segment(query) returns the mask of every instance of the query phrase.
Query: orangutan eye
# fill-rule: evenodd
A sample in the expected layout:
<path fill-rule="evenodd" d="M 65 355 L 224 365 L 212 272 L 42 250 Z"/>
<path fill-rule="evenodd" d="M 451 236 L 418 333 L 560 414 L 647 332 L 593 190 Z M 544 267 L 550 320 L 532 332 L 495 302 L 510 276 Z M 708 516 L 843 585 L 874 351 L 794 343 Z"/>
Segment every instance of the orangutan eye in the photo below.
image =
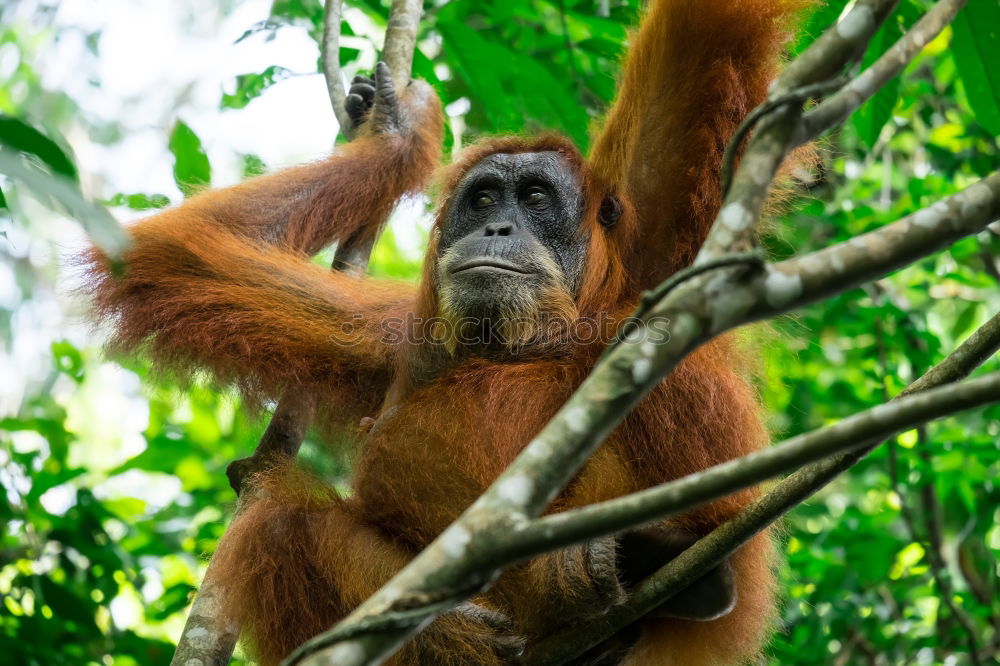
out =
<path fill-rule="evenodd" d="M 545 189 L 539 186 L 532 186 L 526 190 L 522 200 L 529 206 L 540 206 L 545 205 L 548 201 L 548 194 Z"/>
<path fill-rule="evenodd" d="M 492 196 L 486 192 L 480 192 L 474 196 L 472 207 L 477 210 L 482 210 L 494 205 L 495 202 Z"/>

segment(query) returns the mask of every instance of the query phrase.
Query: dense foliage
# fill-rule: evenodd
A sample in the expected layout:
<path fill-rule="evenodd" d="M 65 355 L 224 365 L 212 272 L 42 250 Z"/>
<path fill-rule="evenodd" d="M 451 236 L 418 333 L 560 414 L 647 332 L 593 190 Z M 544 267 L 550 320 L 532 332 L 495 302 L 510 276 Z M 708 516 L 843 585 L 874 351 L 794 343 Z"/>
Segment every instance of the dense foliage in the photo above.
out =
<path fill-rule="evenodd" d="M 100 30 L 49 23 L 58 3 L 13 1 L 0 6 L 0 175 L 0 222 L 0 594 L 0 655 L 16 664 L 167 664 L 199 573 L 225 527 L 234 499 L 223 473 L 226 463 L 251 452 L 265 423 L 242 412 L 234 396 L 203 384 L 180 386 L 132 360 L 123 372 L 102 357 L 97 340 L 79 326 L 81 301 L 68 293 L 63 234 L 75 224 L 39 204 L 92 219 L 102 215 L 81 193 L 93 193 L 121 219 L 151 209 L 213 180 L 213 165 L 200 135 L 168 103 L 151 122 L 159 145 L 171 153 L 178 193 L 121 192 L 114 182 L 88 182 L 91 165 L 73 154 L 79 136 L 102 148 L 122 142 L 126 116 L 81 106 L 77 92 L 48 87 L 45 58 L 65 39 L 81 39 L 95 59 L 104 45 Z M 988 662 L 1000 649 L 997 558 L 1000 553 L 1000 405 L 934 423 L 895 438 L 785 521 L 782 626 L 770 650 L 774 664 L 968 663 L 970 642 Z M 1000 167 L 1000 69 L 1000 5 L 994 0 L 971 0 L 959 17 L 910 67 L 823 143 L 822 169 L 801 176 L 807 187 L 765 239 L 775 258 L 814 249 L 873 228 L 948 195 Z M 884 401 L 950 351 L 1000 306 L 1000 238 L 984 233 L 893 275 L 783 319 L 757 336 L 765 342 L 761 388 L 776 437 L 792 436 Z M 483 134 L 517 130 L 558 129 L 585 145 L 589 128 L 612 97 L 618 58 L 639 3 L 635 0 L 429 0 L 414 71 L 437 87 L 450 112 L 448 146 L 453 149 Z M 384 25 L 388 0 L 350 0 L 341 61 L 349 72 L 374 60 L 371 40 Z M 219 114 L 238 114 L 301 73 L 271 64 L 235 77 L 217 92 Z M 322 16 L 321 0 L 275 0 L 267 20 L 248 26 L 241 40 L 266 39 L 301 28 L 318 40 Z M 871 63 L 930 4 L 928 0 L 905 0 L 874 40 L 862 65 Z M 416 259 L 388 233 L 379 243 L 372 266 L 376 274 L 414 278 Z M 838 16 L 846 0 L 835 0 L 808 17 L 795 49 L 801 49 Z M 265 168 L 254 154 L 238 154 L 244 176 Z M 259 132 L 291 136 L 298 130 L 291 121 Z M 346 461 L 327 461 L 330 477 L 342 478 Z M 224 18 L 240 4 L 225 1 L 212 11 Z M 102 85 L 98 72 L 82 63 L 96 89 Z M 319 460 L 317 443 L 310 441 L 305 454 Z M 155 31 L 156 25 L 136 23 L 134 32 Z"/>

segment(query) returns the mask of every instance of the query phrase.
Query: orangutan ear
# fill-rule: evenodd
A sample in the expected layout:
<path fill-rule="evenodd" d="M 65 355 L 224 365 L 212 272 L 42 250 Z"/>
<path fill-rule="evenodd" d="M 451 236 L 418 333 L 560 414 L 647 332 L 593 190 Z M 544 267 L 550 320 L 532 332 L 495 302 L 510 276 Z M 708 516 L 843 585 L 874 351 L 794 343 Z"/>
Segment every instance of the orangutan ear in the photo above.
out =
<path fill-rule="evenodd" d="M 619 221 L 623 213 L 623 206 L 617 197 L 611 194 L 606 194 L 603 199 L 600 206 L 598 217 L 600 224 L 606 228 L 613 228 Z"/>

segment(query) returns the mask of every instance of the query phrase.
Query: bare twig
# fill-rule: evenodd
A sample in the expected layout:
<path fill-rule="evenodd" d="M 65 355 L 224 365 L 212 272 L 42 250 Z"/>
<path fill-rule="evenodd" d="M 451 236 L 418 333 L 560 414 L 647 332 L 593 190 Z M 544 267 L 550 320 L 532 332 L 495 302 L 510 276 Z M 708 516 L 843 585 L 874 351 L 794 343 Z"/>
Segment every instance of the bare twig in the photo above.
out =
<path fill-rule="evenodd" d="M 960 626 L 966 642 L 970 662 L 975 666 L 982 663 L 974 622 L 962 606 L 956 601 L 945 557 L 941 523 L 940 506 L 934 486 L 934 479 L 925 479 L 920 489 L 923 521 L 926 526 L 926 547 L 931 577 L 938 589 L 939 596 L 956 623 Z M 893 487 L 899 497 L 904 518 L 914 542 L 922 542 L 913 517 L 906 511 L 905 503 L 906 499 L 895 469 L 896 455 L 890 455 L 890 462 L 893 466 L 892 473 Z M 927 427 L 917 428 L 917 454 L 926 469 L 931 469 L 931 453 L 929 448 Z M 914 332 L 910 319 L 904 323 L 909 349 L 925 349 L 925 344 Z M 889 441 L 890 454 L 896 454 L 896 442 Z M 936 622 L 942 626 L 943 614 L 939 610 Z"/>
<path fill-rule="evenodd" d="M 976 666 L 982 663 L 977 638 L 977 634 L 973 621 L 963 607 L 956 602 L 953 588 L 944 555 L 944 547 L 940 521 L 940 507 L 933 484 L 933 479 L 926 479 L 920 489 L 924 519 L 927 527 L 927 546 L 926 551 L 933 579 L 938 589 L 938 595 L 960 627 L 965 638 L 970 663 Z M 919 429 L 917 454 L 925 465 L 930 468 L 931 458 L 926 435 L 926 429 Z M 940 610 L 938 616 L 939 620 L 941 616 Z"/>

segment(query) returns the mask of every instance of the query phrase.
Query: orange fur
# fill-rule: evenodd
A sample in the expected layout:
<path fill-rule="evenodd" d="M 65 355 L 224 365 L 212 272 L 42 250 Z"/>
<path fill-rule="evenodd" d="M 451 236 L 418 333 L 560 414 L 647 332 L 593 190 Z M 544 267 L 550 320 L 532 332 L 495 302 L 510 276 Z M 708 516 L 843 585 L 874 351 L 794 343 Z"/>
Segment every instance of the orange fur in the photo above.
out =
<path fill-rule="evenodd" d="M 641 228 L 637 271 L 642 287 L 653 286 L 692 261 L 720 207 L 719 172 L 722 154 L 737 125 L 752 108 L 764 100 L 767 87 L 777 72 L 779 50 L 789 37 L 795 15 L 816 0 L 661 0 L 650 2 L 640 30 L 632 36 L 616 104 L 605 120 L 592 151 L 591 162 L 597 174 L 620 187 L 634 203 Z"/>
<path fill-rule="evenodd" d="M 389 381 L 398 346 L 382 344 L 381 318 L 402 317 L 412 309 L 416 291 L 408 285 L 358 278 L 325 270 L 310 262 L 308 257 L 332 242 L 375 235 L 402 194 L 423 188 L 438 161 L 442 129 L 440 105 L 436 99 L 413 110 L 422 122 L 408 135 L 362 136 L 325 161 L 253 179 L 235 187 L 199 194 L 178 207 L 144 220 L 129 228 L 133 245 L 124 257 L 125 275 L 111 275 L 105 258 L 95 250 L 84 258 L 91 278 L 89 288 L 100 318 L 115 326 L 110 349 L 122 351 L 144 350 L 160 366 L 186 377 L 197 369 L 208 369 L 220 382 L 237 384 L 253 404 L 278 397 L 288 386 L 307 386 L 327 404 L 338 404 L 338 422 L 354 422 L 376 409 Z"/>
<path fill-rule="evenodd" d="M 418 289 L 329 273 L 308 264 L 307 255 L 330 241 L 375 232 L 399 195 L 422 185 L 435 158 L 441 123 L 436 106 L 406 143 L 366 136 L 325 162 L 205 195 L 135 226 L 125 279 L 111 278 L 99 257 L 92 261 L 99 312 L 117 324 L 116 347 L 145 349 L 163 366 L 186 371 L 199 366 L 243 387 L 251 398 L 274 397 L 289 385 L 307 385 L 336 405 L 344 421 L 381 410 L 363 442 L 348 501 L 302 477 L 279 472 L 260 480 L 263 495 L 238 516 L 216 555 L 229 583 L 228 610 L 244 624 L 260 663 L 273 664 L 303 640 L 339 620 L 454 520 L 504 469 L 581 383 L 603 349 L 599 343 L 568 345 L 538 355 L 495 360 L 434 355 L 421 345 L 380 343 L 380 322 L 388 316 L 440 314 L 436 283 L 437 240 L 434 234 Z M 611 329 L 635 304 L 638 293 L 691 261 L 719 208 L 718 173 L 722 151 L 741 117 L 763 99 L 793 15 L 807 0 L 652 0 L 629 50 L 619 96 L 588 160 L 560 136 L 495 138 L 466 149 L 457 163 L 441 173 L 440 226 L 447 217 L 450 195 L 468 168 L 495 152 L 558 151 L 578 171 L 587 205 L 580 227 L 591 236 L 587 264 L 575 307 L 581 317 L 607 316 Z M 737 368 L 742 362 L 733 340 L 725 337 L 697 350 L 640 403 L 554 503 L 552 511 L 603 500 L 679 477 L 757 449 L 767 443 L 755 394 Z M 627 664 L 728 664 L 753 659 L 766 639 L 773 612 L 772 552 L 766 533 L 732 557 L 740 599 L 732 613 L 712 622 L 650 621 Z M 540 636 L 568 609 L 588 603 L 586 560 L 572 549 L 544 556 L 506 573 L 479 603 L 511 615 L 519 633 Z M 488 625 L 451 613 L 438 619 L 395 659 L 398 664 L 501 664 Z M 758 493 L 748 489 L 667 522 L 690 532 L 704 533 L 733 515 Z M 331 345 L 328 337 L 355 313 L 364 314 L 355 347 Z M 621 200 L 624 216 L 610 231 L 598 223 L 598 208 L 608 194 Z"/>

